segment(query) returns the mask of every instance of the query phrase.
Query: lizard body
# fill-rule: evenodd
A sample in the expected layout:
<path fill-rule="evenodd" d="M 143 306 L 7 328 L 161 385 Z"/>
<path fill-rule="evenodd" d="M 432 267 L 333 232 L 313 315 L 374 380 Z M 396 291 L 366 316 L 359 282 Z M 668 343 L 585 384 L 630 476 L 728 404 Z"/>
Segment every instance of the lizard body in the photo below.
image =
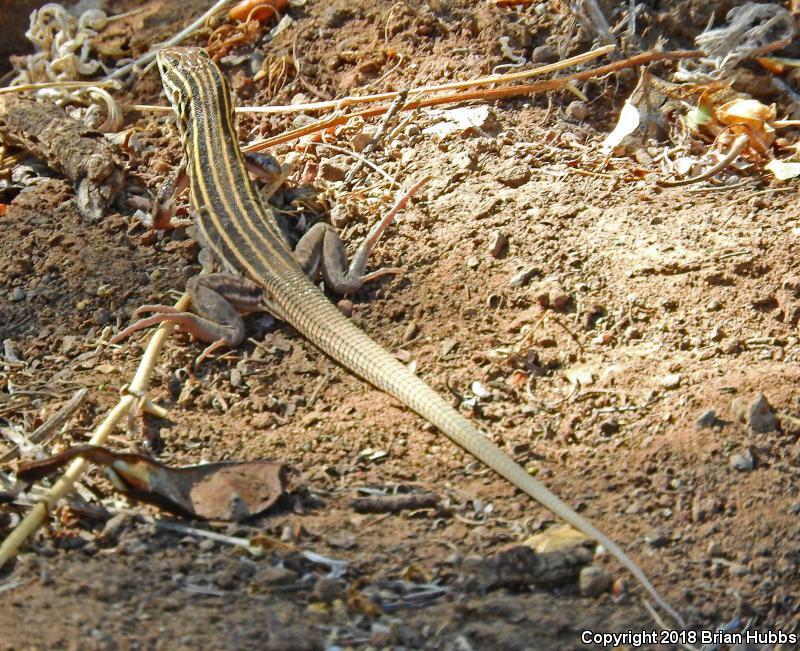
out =
<path fill-rule="evenodd" d="M 662 598 L 639 567 L 614 542 L 522 468 L 426 384 L 345 317 L 306 275 L 309 270 L 297 262 L 270 208 L 263 204 L 249 179 L 234 124 L 232 101 L 225 76 L 200 48 L 166 48 L 157 57 L 165 92 L 177 115 L 199 242 L 229 271 L 246 277 L 252 310 L 266 308 L 278 318 L 288 322 L 308 340 L 351 372 L 404 403 L 475 457 L 565 521 L 604 546 L 608 552 L 614 555 L 667 612 L 679 622 L 681 618 Z M 351 272 L 350 281 L 364 280 L 368 277 Z M 167 314 L 150 319 L 181 321 Z"/>

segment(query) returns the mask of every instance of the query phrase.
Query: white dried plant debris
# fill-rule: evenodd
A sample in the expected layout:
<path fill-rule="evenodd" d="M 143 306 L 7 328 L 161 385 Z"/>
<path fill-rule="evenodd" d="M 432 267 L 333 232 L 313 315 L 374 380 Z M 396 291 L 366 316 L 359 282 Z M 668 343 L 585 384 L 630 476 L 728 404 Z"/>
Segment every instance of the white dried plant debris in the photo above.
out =
<path fill-rule="evenodd" d="M 468 129 L 473 128 L 479 131 L 488 128 L 488 124 L 494 117 L 487 105 L 477 105 L 446 110 L 438 109 L 433 109 L 425 112 L 427 116 L 433 119 L 435 123 L 423 129 L 422 133 L 426 135 L 432 135 L 442 139 L 456 132 L 462 132 Z"/>
<path fill-rule="evenodd" d="M 492 74 L 499 74 L 508 70 L 521 67 L 528 63 L 527 59 L 523 56 L 514 53 L 510 46 L 510 38 L 507 36 L 501 36 L 498 40 L 503 57 L 513 62 L 495 66 L 492 71 Z"/>
<path fill-rule="evenodd" d="M 795 30 L 794 19 L 789 10 L 779 4 L 754 3 L 750 2 L 730 10 L 726 16 L 726 24 L 716 28 L 709 27 L 696 37 L 695 41 L 698 48 L 707 53 L 707 57 L 694 62 L 686 61 L 680 62 L 675 77 L 681 81 L 698 81 L 720 79 L 731 75 L 734 68 L 743 60 L 764 51 L 764 47 L 785 41 L 787 45 L 794 38 Z"/>
<path fill-rule="evenodd" d="M 800 176 L 800 162 L 788 162 L 777 159 L 773 159 L 764 167 L 774 175 L 776 179 L 782 181 L 791 179 Z"/>
<path fill-rule="evenodd" d="M 605 17 L 596 0 L 572 0 L 567 4 L 570 10 L 580 25 L 588 32 L 596 37 L 598 42 L 602 44 L 616 44 L 616 39 Z"/>
<path fill-rule="evenodd" d="M 109 22 L 105 12 L 98 9 L 89 9 L 76 18 L 68 13 L 64 7 L 55 3 L 49 3 L 31 13 L 30 26 L 25 35 L 34 46 L 36 52 L 20 59 L 23 65 L 17 64 L 18 75 L 12 80 L 11 85 L 16 85 L 56 81 L 72 81 L 95 74 L 102 66 L 101 62 L 92 56 L 90 41 Z"/>
<path fill-rule="evenodd" d="M 653 127 L 663 124 L 664 120 L 659 109 L 665 101 L 665 97 L 652 82 L 653 77 L 647 70 L 643 70 L 636 87 L 628 99 L 626 99 L 615 127 L 601 143 L 600 148 L 601 153 L 608 154 L 625 142 L 628 137 L 639 131 L 642 135 L 642 139 L 648 137 Z"/>

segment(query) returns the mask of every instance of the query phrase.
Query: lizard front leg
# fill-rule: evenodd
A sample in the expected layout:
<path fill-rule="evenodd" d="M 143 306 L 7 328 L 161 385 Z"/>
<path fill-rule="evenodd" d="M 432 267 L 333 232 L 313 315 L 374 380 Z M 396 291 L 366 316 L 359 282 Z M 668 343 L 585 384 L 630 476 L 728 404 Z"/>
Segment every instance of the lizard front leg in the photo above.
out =
<path fill-rule="evenodd" d="M 154 198 L 148 220 L 146 224 L 150 227 L 161 230 L 168 230 L 191 223 L 191 220 L 182 220 L 172 221 L 177 211 L 176 199 L 188 186 L 188 177 L 186 173 L 186 162 L 183 158 L 161 184 Z"/>
<path fill-rule="evenodd" d="M 111 343 L 117 343 L 139 330 L 165 322 L 175 323 L 181 331 L 187 332 L 196 339 L 210 344 L 196 360 L 197 365 L 212 352 L 221 347 L 236 347 L 244 340 L 245 328 L 240 315 L 268 310 L 263 298 L 263 290 L 260 285 L 243 277 L 232 274 L 215 273 L 192 277 L 188 282 L 186 290 L 192 302 L 193 312 L 181 312 L 167 305 L 144 305 L 136 310 L 135 315 L 153 312 L 153 315 L 139 320 L 120 332 L 111 339 Z"/>

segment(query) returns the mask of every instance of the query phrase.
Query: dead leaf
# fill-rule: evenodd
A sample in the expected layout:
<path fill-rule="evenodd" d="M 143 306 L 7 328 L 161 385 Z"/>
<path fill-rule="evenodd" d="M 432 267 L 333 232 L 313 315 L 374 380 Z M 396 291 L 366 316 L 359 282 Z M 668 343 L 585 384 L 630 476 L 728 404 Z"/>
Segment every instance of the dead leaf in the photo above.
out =
<path fill-rule="evenodd" d="M 284 492 L 286 469 L 282 464 L 266 461 L 220 463 L 171 468 L 142 455 L 114 452 L 103 447 L 86 445 L 69 448 L 60 454 L 41 460 L 20 464 L 17 474 L 20 481 L 33 482 L 54 472 L 79 456 L 106 468 L 115 487 L 132 498 L 147 502 L 172 512 L 207 519 L 230 521 L 240 521 L 258 514 L 270 508 Z"/>
<path fill-rule="evenodd" d="M 568 525 L 556 525 L 550 527 L 543 532 L 532 536 L 525 540 L 523 544 L 531 548 L 538 553 L 552 552 L 564 550 L 582 544 L 588 540 L 587 536 Z"/>
<path fill-rule="evenodd" d="M 800 176 L 800 162 L 787 162 L 776 159 L 772 159 L 765 167 L 765 169 L 773 173 L 776 178 L 781 181 L 791 179 Z"/>
<path fill-rule="evenodd" d="M 716 116 L 721 123 L 727 125 L 731 125 L 744 123 L 754 129 L 760 130 L 764 128 L 766 123 L 773 121 L 776 117 L 776 109 L 774 104 L 768 106 L 755 99 L 735 99 L 724 104 L 715 110 Z"/>

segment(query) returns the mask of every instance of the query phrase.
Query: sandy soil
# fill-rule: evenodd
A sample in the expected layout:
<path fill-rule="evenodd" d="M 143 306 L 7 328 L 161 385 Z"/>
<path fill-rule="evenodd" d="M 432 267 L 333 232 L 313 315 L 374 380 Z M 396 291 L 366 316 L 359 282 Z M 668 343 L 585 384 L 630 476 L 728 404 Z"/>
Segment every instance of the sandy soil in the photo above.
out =
<path fill-rule="evenodd" d="M 371 157 L 404 184 L 427 173 L 434 177 L 388 232 L 372 265 L 403 266 L 404 275 L 376 280 L 352 297 L 354 320 L 444 395 L 453 396 L 502 447 L 627 549 L 695 631 L 711 630 L 737 617 L 760 631 L 794 630 L 800 606 L 798 333 L 800 228 L 794 186 L 747 175 L 736 189 L 662 188 L 639 175 L 647 156 L 614 158 L 602 167 L 597 145 L 611 127 L 635 74 L 580 85 L 591 103 L 577 107 L 568 93 L 491 102 L 482 125 L 440 137 L 424 132 L 441 119 L 429 111 L 417 114 Z M 628 587 L 622 596 L 581 596 L 575 580 L 548 589 L 529 586 L 475 590 L 462 578 L 473 557 L 493 558 L 553 524 L 553 516 L 478 464 L 406 409 L 338 367 L 283 324 L 255 317 L 243 347 L 193 369 L 202 345 L 177 335 L 170 340 L 158 366 L 150 397 L 169 409 L 169 418 L 118 430 L 109 445 L 119 450 L 143 450 L 174 466 L 208 460 L 276 458 L 292 468 L 291 492 L 274 512 L 242 525 L 190 524 L 260 541 L 267 553 L 256 559 L 228 545 L 167 529 L 115 511 L 166 515 L 116 496 L 97 469 L 86 476 L 80 498 L 64 504 L 0 577 L 0 649 L 567 649 L 600 648 L 581 641 L 581 631 L 642 631 L 657 627 L 639 601 L 640 589 L 617 563 L 600 556 L 593 563 Z M 144 334 L 117 348 L 95 343 L 103 328 L 125 326 L 138 304 L 170 301 L 197 270 L 197 248 L 183 229 L 156 235 L 123 206 L 96 225 L 82 223 L 68 182 L 53 176 L 16 196 L 0 220 L 0 339 L 9 340 L 25 367 L 0 366 L 0 421 L 33 430 L 82 385 L 91 393 L 59 444 L 84 441 L 137 367 Z M 510 12 L 487 2 L 310 2 L 289 12 L 298 24 L 271 42 L 243 46 L 244 60 L 225 66 L 241 103 L 288 103 L 372 91 L 485 75 L 503 61 L 498 35 L 526 57 L 561 58 L 586 50 L 591 42 L 560 1 Z M 392 197 L 337 191 L 334 179 L 353 165 L 353 158 L 294 144 L 276 148 L 278 158 L 296 154 L 294 173 L 275 201 L 286 207 L 297 187 L 319 192 L 302 213 L 307 220 L 323 217 L 312 208 L 330 206 L 346 242 L 357 243 Z M 107 2 L 114 14 L 141 4 L 149 9 L 100 36 L 135 53 L 186 23 L 204 3 Z M 144 151 L 129 155 L 129 175 L 154 189 L 181 155 L 174 128 L 154 114 L 129 114 Z M 704 2 L 662 2 L 639 21 L 645 43 L 664 33 L 671 48 L 686 47 L 710 17 Z M 440 507 L 391 515 L 356 513 L 350 499 L 366 490 L 437 492 Z M 290 79 L 273 95 L 268 79 L 251 82 L 252 48 L 275 58 L 291 55 L 294 38 L 305 82 Z M 303 117 L 241 118 L 242 141 L 282 133 Z M 163 103 L 155 70 L 121 94 L 124 102 Z M 341 577 L 302 554 L 308 551 L 348 562 Z M 0 535 L 4 536 L 26 508 L 7 504 L 0 513 Z M 330 143 L 347 148 L 358 127 L 331 134 Z M 375 174 L 363 186 L 383 186 L 387 185 Z M 769 403 L 750 414 L 759 394 Z M 382 80 L 401 54 L 404 62 Z M 208 44 L 208 31 L 192 42 Z M 294 234 L 303 227 L 289 215 Z M 667 78 L 672 67 L 654 67 Z"/>

